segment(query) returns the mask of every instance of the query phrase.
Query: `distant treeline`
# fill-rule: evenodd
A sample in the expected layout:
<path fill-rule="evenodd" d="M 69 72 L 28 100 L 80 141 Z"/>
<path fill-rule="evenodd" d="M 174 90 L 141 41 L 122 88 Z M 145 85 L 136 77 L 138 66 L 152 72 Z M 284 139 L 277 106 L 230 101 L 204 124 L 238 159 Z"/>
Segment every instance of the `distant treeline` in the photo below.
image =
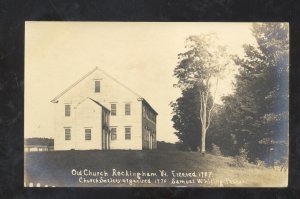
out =
<path fill-rule="evenodd" d="M 178 148 L 177 150 L 178 146 L 177 144 L 161 141 L 157 141 L 157 150 L 166 151 L 174 151 L 178 150 Z"/>
<path fill-rule="evenodd" d="M 35 145 L 50 146 L 54 146 L 54 139 L 48 138 L 25 138 L 24 143 L 26 145 Z"/>

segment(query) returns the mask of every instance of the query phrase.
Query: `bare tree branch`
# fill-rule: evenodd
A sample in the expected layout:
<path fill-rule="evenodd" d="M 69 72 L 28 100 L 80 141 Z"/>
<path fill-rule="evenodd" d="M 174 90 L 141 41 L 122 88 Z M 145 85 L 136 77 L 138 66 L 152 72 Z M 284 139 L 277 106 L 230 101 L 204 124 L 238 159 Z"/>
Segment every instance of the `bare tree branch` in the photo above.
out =
<path fill-rule="evenodd" d="M 208 121 L 207 130 L 209 128 L 211 120 L 211 116 L 212 114 L 211 113 L 214 108 L 215 104 L 215 98 L 218 86 L 218 84 L 219 78 L 217 77 L 215 90 L 214 93 L 213 98 L 212 99 L 213 103 L 209 111 L 208 116 Z"/>
<path fill-rule="evenodd" d="M 201 91 L 200 92 L 200 99 L 201 97 L 200 102 L 200 118 L 202 124 L 203 122 L 203 102 L 202 95 L 203 95 Z"/>

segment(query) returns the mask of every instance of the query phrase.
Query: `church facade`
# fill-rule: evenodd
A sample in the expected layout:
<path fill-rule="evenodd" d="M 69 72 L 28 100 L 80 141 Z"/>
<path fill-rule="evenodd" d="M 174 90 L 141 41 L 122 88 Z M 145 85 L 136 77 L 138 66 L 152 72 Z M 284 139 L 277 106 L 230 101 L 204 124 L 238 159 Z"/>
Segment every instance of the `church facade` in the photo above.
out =
<path fill-rule="evenodd" d="M 55 111 L 55 120 L 54 150 L 110 150 L 114 149 L 127 150 L 131 150 L 156 149 L 157 144 L 156 137 L 156 125 L 157 113 L 145 99 L 102 70 L 97 67 L 95 68 L 57 96 L 52 101 Z"/>

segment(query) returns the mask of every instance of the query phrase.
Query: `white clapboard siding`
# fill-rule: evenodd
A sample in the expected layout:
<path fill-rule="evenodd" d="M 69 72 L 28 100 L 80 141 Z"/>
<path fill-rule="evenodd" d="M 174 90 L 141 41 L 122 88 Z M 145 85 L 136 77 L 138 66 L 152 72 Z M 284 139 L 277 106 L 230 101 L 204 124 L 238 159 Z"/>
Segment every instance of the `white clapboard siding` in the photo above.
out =
<path fill-rule="evenodd" d="M 142 150 L 142 102 L 140 96 L 108 76 L 98 69 L 87 77 L 71 88 L 56 100 L 54 104 L 55 108 L 55 125 L 54 150 L 65 150 L 76 149 L 80 150 L 97 149 L 102 149 L 101 126 L 101 107 L 91 100 L 92 99 L 98 102 L 110 110 L 112 103 L 115 103 L 117 107 L 117 116 L 110 116 L 110 126 L 117 127 L 117 139 L 110 142 L 110 149 L 123 149 Z M 84 138 L 84 127 L 91 127 L 92 131 L 92 140 L 87 142 Z M 71 127 L 71 140 L 66 142 L 65 138 L 64 127 Z M 65 117 L 65 104 L 71 104 L 71 117 Z M 125 140 L 125 127 L 131 127 L 131 140 Z M 125 103 L 129 103 L 131 108 L 131 115 L 125 115 Z M 100 80 L 100 93 L 95 93 L 95 80 Z"/>

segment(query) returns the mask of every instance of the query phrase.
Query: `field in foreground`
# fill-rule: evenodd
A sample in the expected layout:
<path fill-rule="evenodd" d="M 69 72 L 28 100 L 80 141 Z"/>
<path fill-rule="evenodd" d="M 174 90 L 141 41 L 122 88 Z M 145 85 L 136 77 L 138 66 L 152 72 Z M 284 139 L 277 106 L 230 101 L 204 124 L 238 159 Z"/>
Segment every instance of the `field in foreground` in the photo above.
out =
<path fill-rule="evenodd" d="M 68 187 L 85 186 L 168 186 L 215 187 L 225 186 L 244 187 L 250 187 L 254 186 L 263 187 L 278 187 L 287 186 L 287 172 L 281 172 L 270 168 L 256 167 L 250 164 L 245 167 L 237 167 L 233 166 L 233 159 L 228 157 L 221 157 L 208 154 L 204 156 L 196 152 L 164 151 L 54 151 L 52 152 L 33 152 L 25 153 L 24 170 L 24 180 L 27 187 L 29 182 L 35 183 L 39 182 L 41 186 L 46 185 L 64 186 Z M 164 173 L 160 173 L 163 169 Z"/>

